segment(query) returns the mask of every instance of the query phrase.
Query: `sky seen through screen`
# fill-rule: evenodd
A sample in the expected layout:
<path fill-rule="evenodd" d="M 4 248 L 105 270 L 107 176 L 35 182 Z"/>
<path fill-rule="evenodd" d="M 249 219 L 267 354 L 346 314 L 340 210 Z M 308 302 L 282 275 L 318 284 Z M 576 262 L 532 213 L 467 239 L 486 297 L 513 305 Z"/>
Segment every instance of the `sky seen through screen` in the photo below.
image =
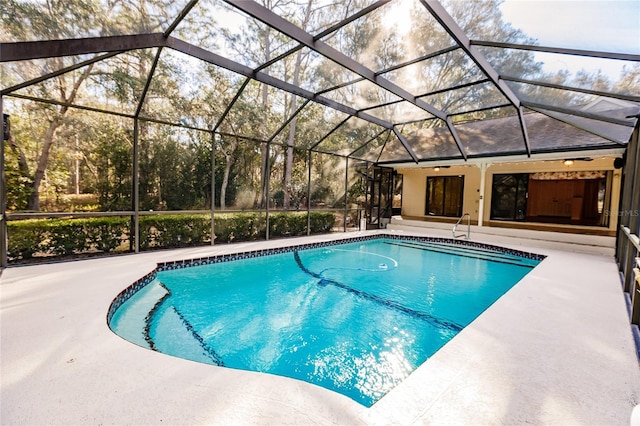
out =
<path fill-rule="evenodd" d="M 549 0 L 505 0 L 500 8 L 505 20 L 531 37 L 535 38 L 540 46 L 544 46 L 632 54 L 640 54 L 640 0 L 610 1 L 574 0 L 553 1 Z M 594 60 L 577 56 L 537 53 L 535 58 L 545 63 L 544 71 L 555 72 L 561 70 L 567 70 L 574 74 L 581 69 L 594 70 Z M 616 81 L 620 76 L 625 61 L 600 61 L 596 65 L 605 74 Z"/>

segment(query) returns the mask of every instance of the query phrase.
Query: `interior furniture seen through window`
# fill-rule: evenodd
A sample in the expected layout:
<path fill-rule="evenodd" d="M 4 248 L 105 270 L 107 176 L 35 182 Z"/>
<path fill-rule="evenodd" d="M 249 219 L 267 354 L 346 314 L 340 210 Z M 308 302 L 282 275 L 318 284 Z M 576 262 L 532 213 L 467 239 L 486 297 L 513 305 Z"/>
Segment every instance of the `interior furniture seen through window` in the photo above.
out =
<path fill-rule="evenodd" d="M 491 220 L 520 221 L 595 226 L 608 226 L 608 215 L 603 213 L 609 209 L 612 177 L 612 171 L 563 171 L 561 172 L 546 172 L 493 175 L 491 206 Z"/>

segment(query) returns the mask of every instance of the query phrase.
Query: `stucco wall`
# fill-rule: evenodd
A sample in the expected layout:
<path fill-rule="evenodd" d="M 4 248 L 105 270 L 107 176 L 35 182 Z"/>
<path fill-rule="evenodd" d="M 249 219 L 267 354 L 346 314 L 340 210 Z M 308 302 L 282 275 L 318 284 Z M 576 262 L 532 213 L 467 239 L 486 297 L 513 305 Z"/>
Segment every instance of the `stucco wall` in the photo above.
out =
<path fill-rule="evenodd" d="M 409 216 L 425 216 L 426 198 L 426 182 L 428 176 L 464 176 L 463 213 L 469 213 L 473 221 L 477 220 L 480 182 L 480 168 L 476 166 L 452 166 L 449 168 L 441 168 L 438 172 L 431 168 L 422 168 L 398 169 L 398 172 L 403 174 L 403 187 L 402 214 Z"/>
<path fill-rule="evenodd" d="M 426 181 L 428 176 L 454 176 L 461 175 L 465 178 L 464 185 L 463 212 L 471 215 L 472 221 L 477 221 L 479 208 L 481 171 L 480 165 L 472 164 L 464 166 L 453 166 L 436 171 L 433 167 L 421 168 L 398 168 L 398 172 L 403 174 L 403 189 L 402 212 L 403 216 L 410 216 L 425 217 L 426 189 Z M 614 157 L 595 158 L 591 161 L 576 161 L 572 166 L 565 166 L 560 160 L 535 162 L 529 161 L 492 164 L 488 162 L 485 180 L 483 223 L 490 220 L 491 192 L 494 174 L 517 173 L 580 171 L 613 171 L 613 175 L 610 208 L 615 211 L 619 203 L 619 199 L 621 183 L 621 172 L 613 167 Z M 615 230 L 617 226 L 617 216 L 611 216 L 608 229 Z"/>

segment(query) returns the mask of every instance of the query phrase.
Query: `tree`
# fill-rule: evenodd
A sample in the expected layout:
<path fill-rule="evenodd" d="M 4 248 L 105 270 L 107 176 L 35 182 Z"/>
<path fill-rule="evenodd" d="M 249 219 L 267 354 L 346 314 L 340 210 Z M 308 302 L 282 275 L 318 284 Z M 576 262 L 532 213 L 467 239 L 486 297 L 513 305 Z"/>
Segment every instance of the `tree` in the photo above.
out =
<path fill-rule="evenodd" d="M 92 177 L 91 181 L 87 183 L 87 189 L 97 194 L 99 207 L 101 211 L 129 210 L 131 203 L 132 151 L 133 143 L 133 135 L 130 121 L 120 122 L 112 116 L 105 116 L 94 127 L 90 129 L 93 134 L 89 136 L 94 143 L 83 154 L 89 169 L 88 176 Z"/>
<path fill-rule="evenodd" d="M 640 63 L 635 63 L 631 65 L 623 67 L 620 78 L 614 85 L 613 90 L 618 93 L 637 93 L 640 86 Z"/>
<path fill-rule="evenodd" d="M 90 2 L 79 0 L 64 1 L 50 0 L 40 3 L 12 0 L 8 0 L 0 5 L 0 13 L 6 38 L 21 40 L 33 39 L 37 40 L 75 38 L 84 35 L 123 33 L 152 32 L 161 23 L 153 19 L 143 19 L 150 14 L 146 10 L 148 2 L 138 2 L 120 1 L 111 3 L 107 2 Z M 91 75 L 94 68 L 92 64 L 77 71 L 54 77 L 36 86 L 31 86 L 29 90 L 38 92 L 39 96 L 58 99 L 63 105 L 54 108 L 45 106 L 47 125 L 41 137 L 42 143 L 40 151 L 35 161 L 34 171 L 30 171 L 32 189 L 27 208 L 33 210 L 40 210 L 40 187 L 46 172 L 52 148 L 57 138 L 57 132 L 64 123 L 70 106 L 83 96 L 81 88 Z M 61 57 L 47 59 L 41 62 L 40 69 L 35 72 L 30 64 L 15 64 L 11 70 L 20 75 L 22 80 L 28 80 L 34 76 L 49 73 L 66 67 L 79 60 L 76 58 Z M 142 64 L 139 70 L 144 71 Z M 22 167 L 21 172 L 27 171 Z"/>
<path fill-rule="evenodd" d="M 291 206 L 292 180 L 293 162 L 297 117 L 294 117 L 290 123 L 286 146 L 286 154 L 285 167 L 283 179 L 283 208 L 288 210 Z M 295 63 L 293 71 L 292 85 L 298 86 L 300 81 L 300 77 L 303 60 L 303 52 L 301 48 L 295 55 Z M 309 0 L 304 11 L 304 15 L 300 27 L 306 31 L 312 15 L 312 0 Z M 285 102 L 288 107 L 285 113 L 286 116 L 293 114 L 297 107 L 297 97 L 292 95 L 289 102 Z"/>

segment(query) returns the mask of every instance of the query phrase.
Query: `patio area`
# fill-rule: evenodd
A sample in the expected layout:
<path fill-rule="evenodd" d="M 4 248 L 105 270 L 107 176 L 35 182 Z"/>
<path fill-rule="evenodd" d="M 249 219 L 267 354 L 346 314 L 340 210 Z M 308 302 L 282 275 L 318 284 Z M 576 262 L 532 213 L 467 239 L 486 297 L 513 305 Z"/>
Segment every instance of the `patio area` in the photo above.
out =
<path fill-rule="evenodd" d="M 1 424 L 498 424 L 629 424 L 631 413 L 640 398 L 640 371 L 618 269 L 612 256 L 568 252 L 518 239 L 501 236 L 501 245 L 549 256 L 522 280 L 413 373 L 406 380 L 369 409 L 341 395 L 304 382 L 277 376 L 212 366 L 179 359 L 133 345 L 110 331 L 105 320 L 111 300 L 123 289 L 153 269 L 157 262 L 352 237 L 366 233 L 357 232 L 153 252 L 4 269 L 0 278 L 1 370 Z M 389 230 L 373 232 L 442 236 L 435 230 Z M 495 243 L 489 234 L 472 235 L 472 241 Z"/>

